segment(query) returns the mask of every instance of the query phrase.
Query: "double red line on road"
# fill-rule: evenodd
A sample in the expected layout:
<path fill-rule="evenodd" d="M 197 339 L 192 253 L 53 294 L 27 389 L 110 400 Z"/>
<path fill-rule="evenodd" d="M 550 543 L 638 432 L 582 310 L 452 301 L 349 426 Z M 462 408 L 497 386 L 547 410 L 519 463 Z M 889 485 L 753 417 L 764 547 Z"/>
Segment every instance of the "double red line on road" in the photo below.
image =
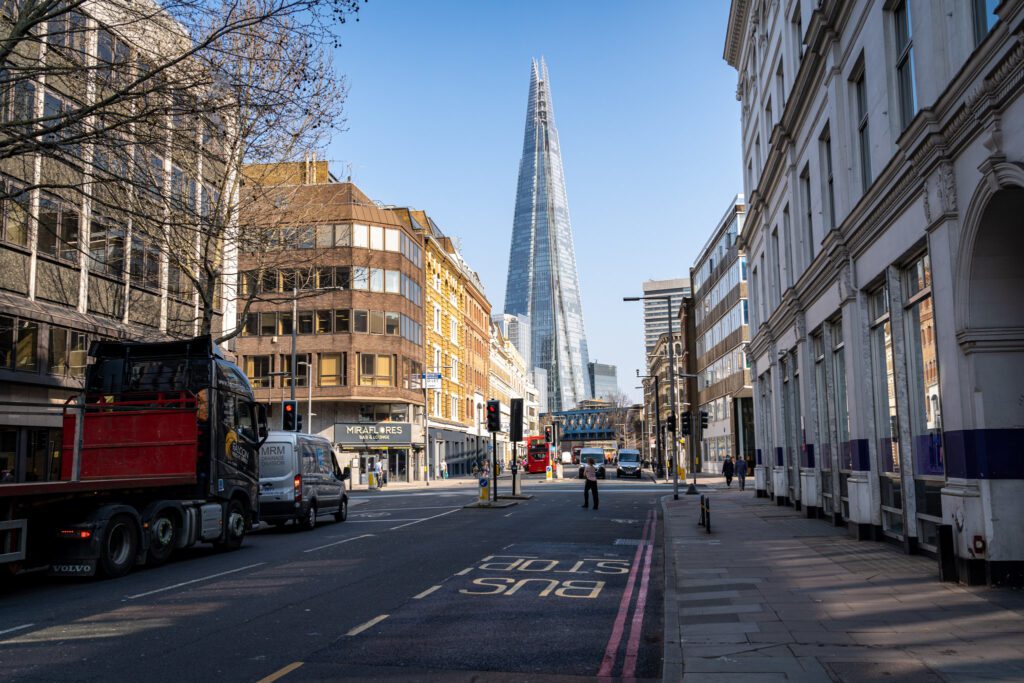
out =
<path fill-rule="evenodd" d="M 597 676 L 602 677 L 610 677 L 615 665 L 636 583 L 637 575 L 641 577 L 627 644 L 621 677 L 625 679 L 634 677 L 647 598 L 657 520 L 656 511 L 651 509 L 647 517 L 640 542 L 637 547 L 630 573 L 608 643 Z"/>

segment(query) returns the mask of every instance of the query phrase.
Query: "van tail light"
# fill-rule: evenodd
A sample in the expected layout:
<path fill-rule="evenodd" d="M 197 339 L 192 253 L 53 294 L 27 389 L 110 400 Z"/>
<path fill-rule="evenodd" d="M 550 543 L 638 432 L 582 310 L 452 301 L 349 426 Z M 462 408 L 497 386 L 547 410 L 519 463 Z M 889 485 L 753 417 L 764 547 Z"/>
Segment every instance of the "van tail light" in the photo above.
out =
<path fill-rule="evenodd" d="M 302 486 L 301 475 L 296 475 L 293 482 L 294 490 L 294 501 L 301 501 L 302 497 Z"/>

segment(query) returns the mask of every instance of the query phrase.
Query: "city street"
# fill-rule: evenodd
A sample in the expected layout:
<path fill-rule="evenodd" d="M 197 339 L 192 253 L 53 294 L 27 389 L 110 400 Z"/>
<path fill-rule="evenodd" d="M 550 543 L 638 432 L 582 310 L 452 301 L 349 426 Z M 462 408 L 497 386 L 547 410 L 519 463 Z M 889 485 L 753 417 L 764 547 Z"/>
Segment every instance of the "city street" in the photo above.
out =
<path fill-rule="evenodd" d="M 581 483 L 575 480 L 545 482 L 533 477 L 523 491 L 536 497 L 503 509 L 464 509 L 477 498 L 475 484 L 448 482 L 426 488 L 353 492 L 348 522 L 336 523 L 323 516 L 315 531 L 263 528 L 250 535 L 240 552 L 218 553 L 204 546 L 159 569 L 139 569 L 121 580 L 76 582 L 37 575 L 18 578 L 0 597 L 0 668 L 11 681 L 114 680 L 180 681 L 224 677 L 230 680 L 309 680 L 351 678 L 404 678 L 457 680 L 485 674 L 489 680 L 607 675 L 652 679 L 661 677 L 663 564 L 659 499 L 671 489 L 645 482 L 601 482 L 601 510 L 581 510 Z"/>

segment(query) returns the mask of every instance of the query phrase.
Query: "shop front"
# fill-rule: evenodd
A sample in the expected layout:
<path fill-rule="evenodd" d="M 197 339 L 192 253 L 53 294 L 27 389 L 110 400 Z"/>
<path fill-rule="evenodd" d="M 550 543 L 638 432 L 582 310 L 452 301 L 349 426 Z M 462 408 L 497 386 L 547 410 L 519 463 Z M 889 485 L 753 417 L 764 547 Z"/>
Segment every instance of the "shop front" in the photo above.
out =
<path fill-rule="evenodd" d="M 378 461 L 386 469 L 389 479 L 396 481 L 410 481 L 410 461 L 412 445 L 412 431 L 411 424 L 407 422 L 379 422 L 377 423 L 336 423 L 334 427 L 334 442 L 340 455 L 339 459 L 342 465 L 357 466 L 360 473 L 365 473 L 373 469 Z"/>

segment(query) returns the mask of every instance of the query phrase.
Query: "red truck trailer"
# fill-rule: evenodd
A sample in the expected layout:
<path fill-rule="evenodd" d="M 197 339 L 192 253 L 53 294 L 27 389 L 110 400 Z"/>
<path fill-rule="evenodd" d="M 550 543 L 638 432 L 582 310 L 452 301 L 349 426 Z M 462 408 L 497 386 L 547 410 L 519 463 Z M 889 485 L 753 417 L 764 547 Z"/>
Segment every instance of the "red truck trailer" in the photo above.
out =
<path fill-rule="evenodd" d="M 97 573 L 113 578 L 128 573 L 136 564 L 161 564 L 176 550 L 206 541 L 229 550 L 241 546 L 247 529 L 258 521 L 258 451 L 267 434 L 265 408 L 255 402 L 249 382 L 238 367 L 224 359 L 209 336 L 189 340 L 157 343 L 94 342 L 83 393 L 65 404 L 59 473 L 54 480 L 0 484 L 0 563 L 12 571 L 46 566 L 55 575 L 89 576 Z"/>

